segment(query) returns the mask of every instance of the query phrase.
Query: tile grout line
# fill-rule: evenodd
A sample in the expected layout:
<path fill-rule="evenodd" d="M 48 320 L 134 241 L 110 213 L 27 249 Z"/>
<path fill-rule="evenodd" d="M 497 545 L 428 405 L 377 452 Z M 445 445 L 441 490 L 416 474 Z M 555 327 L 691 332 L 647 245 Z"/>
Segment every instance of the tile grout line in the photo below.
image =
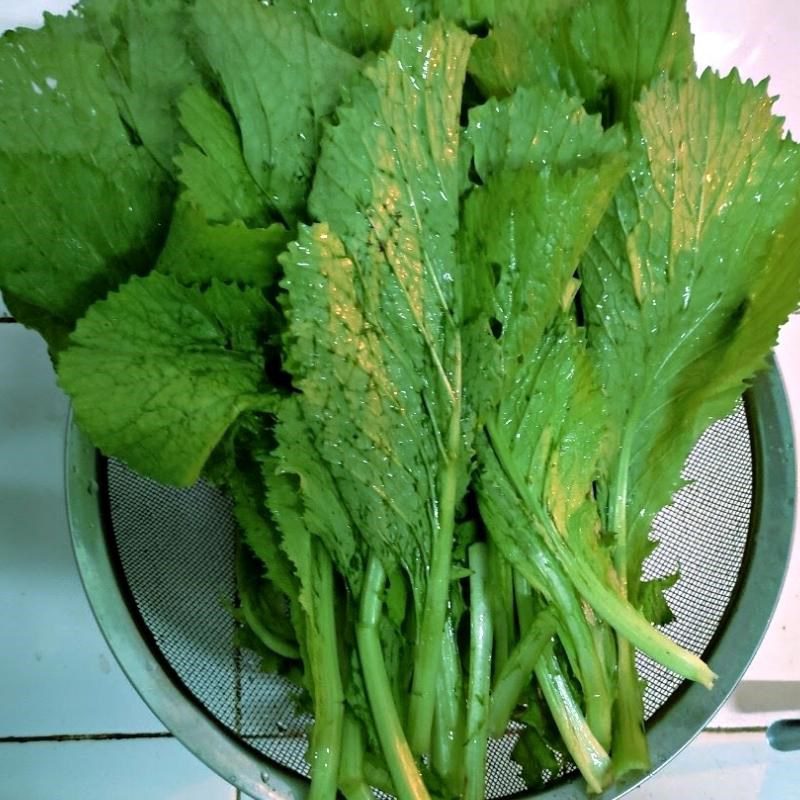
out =
<path fill-rule="evenodd" d="M 731 734 L 754 733 L 766 733 L 767 726 L 757 726 L 724 727 L 708 727 L 703 730 L 703 733 L 714 734 Z"/>
<path fill-rule="evenodd" d="M 13 744 L 57 742 L 109 741 L 156 739 L 170 739 L 174 738 L 169 732 L 154 732 L 152 733 L 111 733 L 89 734 L 61 734 L 26 736 L 14 736 L 0 737 L 0 744 Z"/>

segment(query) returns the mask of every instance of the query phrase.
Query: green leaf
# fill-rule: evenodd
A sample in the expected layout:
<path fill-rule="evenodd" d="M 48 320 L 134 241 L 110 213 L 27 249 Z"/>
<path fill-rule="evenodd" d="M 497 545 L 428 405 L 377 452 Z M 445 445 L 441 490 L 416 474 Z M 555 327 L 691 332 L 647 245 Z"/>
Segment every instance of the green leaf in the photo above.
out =
<path fill-rule="evenodd" d="M 685 0 L 592 0 L 585 3 L 576 11 L 570 34 L 574 50 L 589 65 L 605 77 L 604 91 L 609 92 L 609 119 L 629 122 L 633 105 L 639 98 L 643 88 L 649 86 L 662 72 L 677 81 L 694 76 L 693 42 Z M 594 99 L 587 94 L 587 100 Z"/>
<path fill-rule="evenodd" d="M 291 337 L 286 363 L 302 393 L 294 419 L 285 409 L 279 417 L 278 440 L 287 442 L 284 460 L 291 465 L 296 459 L 300 462 L 296 470 L 324 472 L 330 496 L 341 496 L 340 505 L 357 516 L 352 524 L 333 526 L 328 520 L 321 530 L 347 530 L 346 538 L 353 538 L 350 525 L 390 562 L 398 557 L 416 572 L 420 545 L 428 528 L 426 501 L 431 494 L 430 477 L 423 465 L 435 465 L 439 460 L 434 437 L 409 429 L 407 439 L 396 438 L 394 431 L 405 428 L 404 417 L 420 420 L 420 427 L 425 424 L 421 399 L 412 395 L 406 403 L 383 362 L 382 348 L 392 346 L 370 331 L 355 297 L 356 272 L 342 245 L 324 225 L 301 230 L 301 240 L 291 247 L 284 265 L 291 306 L 289 313 Z M 327 518 L 337 506 L 331 501 L 320 503 Z M 322 495 L 319 480 L 314 489 L 314 506 Z M 360 576 L 364 564 L 360 564 L 355 574 Z M 311 452 L 303 452 L 303 442 Z"/>
<path fill-rule="evenodd" d="M 219 223 L 232 223 L 241 219 L 248 223 L 262 223 L 266 221 L 266 199 L 248 170 L 242 151 L 242 144 L 233 119 L 223 105 L 200 86 L 193 85 L 184 92 L 178 102 L 181 124 L 194 142 L 194 146 L 184 144 L 175 159 L 180 181 L 185 188 L 183 195 L 191 204 L 204 211 L 209 221 Z"/>
<path fill-rule="evenodd" d="M 593 167 L 605 157 L 621 155 L 625 147 L 625 136 L 620 126 L 604 132 L 600 116 L 587 114 L 578 98 L 570 97 L 560 90 L 538 87 L 517 89 L 510 98 L 492 100 L 470 110 L 466 137 L 474 148 L 474 163 L 479 176 L 484 181 L 504 169 L 516 170 L 529 166 L 541 170 L 547 167 L 566 171 Z"/>
<path fill-rule="evenodd" d="M 262 431 L 266 423 L 260 418 L 260 434 L 239 437 L 237 444 L 238 456 L 234 469 L 229 473 L 226 489 L 234 501 L 234 511 L 243 540 L 260 563 L 260 573 L 283 594 L 288 605 L 294 604 L 299 589 L 296 577 L 281 545 L 280 534 L 267 509 L 267 483 L 277 464 L 270 454 Z"/>
<path fill-rule="evenodd" d="M 193 14 L 200 47 L 212 70 L 218 77 L 235 115 L 241 134 L 245 163 L 272 208 L 288 222 L 294 221 L 303 211 L 318 152 L 321 121 L 331 113 L 340 99 L 342 88 L 350 81 L 359 64 L 355 58 L 316 36 L 300 18 L 289 10 L 246 0 L 197 0 Z"/>
<path fill-rule="evenodd" d="M 367 70 L 366 77 L 353 91 L 351 103 L 339 109 L 339 124 L 327 132 L 310 202 L 311 211 L 326 222 L 304 230 L 284 261 L 290 325 L 286 364 L 302 394 L 305 420 L 360 531 L 385 558 L 399 558 L 423 587 L 424 562 L 430 559 L 432 523 L 429 510 L 437 494 L 437 467 L 441 459 L 437 441 L 447 446 L 455 389 L 459 274 L 453 239 L 458 225 L 458 151 L 460 93 L 470 38 L 439 23 L 396 35 L 390 54 Z M 458 484 L 466 485 L 466 458 L 459 454 Z"/>
<path fill-rule="evenodd" d="M 583 306 L 615 429 L 620 433 L 608 471 L 608 528 L 618 535 L 618 558 L 627 565 L 628 586 L 634 598 L 641 565 L 652 548 L 648 535 L 653 515 L 667 503 L 680 482 L 681 466 L 698 437 L 711 422 L 730 412 L 752 375 L 763 367 L 779 327 L 800 301 L 800 285 L 795 267 L 800 201 L 800 147 L 782 138 L 781 121 L 771 116 L 771 104 L 764 87 L 741 82 L 735 73 L 724 79 L 710 72 L 678 86 L 663 79 L 644 95 L 636 111 L 643 149 L 590 247 L 582 267 Z"/>
<path fill-rule="evenodd" d="M 106 56 L 103 76 L 119 108 L 121 116 L 164 170 L 171 174 L 174 170 L 173 157 L 183 136 L 177 117 L 176 102 L 184 87 L 200 78 L 190 56 L 186 33 L 189 22 L 188 4 L 183 0 L 83 0 L 78 9 L 87 31 L 103 48 Z"/>
<path fill-rule="evenodd" d="M 654 625 L 663 626 L 673 621 L 675 616 L 666 599 L 665 591 L 673 587 L 678 581 L 681 576 L 677 572 L 661 578 L 642 581 L 639 590 L 639 599 L 642 612 Z"/>
<path fill-rule="evenodd" d="M 71 397 L 77 422 L 100 450 L 127 462 L 134 469 L 161 482 L 184 486 L 195 482 L 209 454 L 238 415 L 249 409 L 269 409 L 274 403 L 265 385 L 261 336 L 270 323 L 270 308 L 257 290 L 245 290 L 215 282 L 206 291 L 182 287 L 174 279 L 155 272 L 145 278 L 133 278 L 118 291 L 92 306 L 73 332 L 70 346 L 60 355 L 59 382 Z"/>
<path fill-rule="evenodd" d="M 580 259 L 609 204 L 624 170 L 624 161 L 617 157 L 601 162 L 597 168 L 564 174 L 548 167 L 541 172 L 529 167 L 517 171 L 505 170 L 471 193 L 464 205 L 460 250 L 467 269 L 465 284 L 465 314 L 472 324 L 466 350 L 470 373 L 482 375 L 482 380 L 470 389 L 479 391 L 475 402 L 484 406 L 484 415 L 519 382 L 519 373 L 531 371 L 531 359 L 546 329 L 561 310 L 571 305 L 577 283 L 572 279 Z"/>
<path fill-rule="evenodd" d="M 252 550 L 244 541 L 240 532 L 236 546 L 236 580 L 238 595 L 240 620 L 254 633 L 262 647 L 285 659 L 294 660 L 299 659 L 299 649 L 297 645 L 297 636 L 293 626 L 289 609 L 289 599 L 283 591 L 269 580 L 268 576 L 264 573 L 262 563 Z"/>
<path fill-rule="evenodd" d="M 610 563 L 600 540 L 599 521 L 593 495 L 593 484 L 608 443 L 608 420 L 594 367 L 587 354 L 582 331 L 567 317 L 557 323 L 530 352 L 527 362 L 497 406 L 496 430 L 502 431 L 502 442 L 507 449 L 517 475 L 527 488 L 526 493 L 549 518 L 557 530 L 598 574 L 605 578 Z"/>
<path fill-rule="evenodd" d="M 215 279 L 263 288 L 274 285 L 280 270 L 278 255 L 287 247 L 290 237 L 289 232 L 281 225 L 276 223 L 266 228 L 250 228 L 240 221 L 219 225 L 209 223 L 202 211 L 180 199 L 176 206 L 167 240 L 156 265 L 158 270 L 172 275 L 183 284 L 205 284 Z"/>
<path fill-rule="evenodd" d="M 563 0 L 559 3 L 536 0 L 507 0 L 492 4 L 496 7 L 487 18 L 491 24 L 490 34 L 476 43 L 470 63 L 469 71 L 486 97 L 505 97 L 521 86 L 566 90 L 568 94 L 588 98 L 597 96 L 603 77 L 575 51 L 570 35 L 575 11 L 591 0 Z"/>
<path fill-rule="evenodd" d="M 604 108 L 610 121 L 629 120 L 632 103 L 637 100 L 641 91 L 663 72 L 674 78 L 688 77 L 693 73 L 692 40 L 684 0 L 567 0 L 563 2 L 542 2 L 538 0 L 509 0 L 496 5 L 490 35 L 476 45 L 469 68 L 485 95 L 502 97 L 511 93 L 519 86 L 560 88 L 587 101 L 592 108 Z"/>
<path fill-rule="evenodd" d="M 132 274 L 148 269 L 161 235 L 158 225 L 170 203 L 170 191 L 156 165 L 146 151 L 133 144 L 96 66 L 105 62 L 100 48 L 48 24 L 43 30 L 8 33 L 0 41 L 0 103 L 4 110 L 0 123 L 0 285 L 8 294 L 11 310 L 43 331 L 54 351 L 62 345 L 64 335 L 90 304 Z"/>
<path fill-rule="evenodd" d="M 397 28 L 411 28 L 421 20 L 426 3 L 419 0 L 343 0 L 314 0 L 313 4 L 302 0 L 281 1 L 277 5 L 286 6 L 308 15 L 318 35 L 338 47 L 359 56 L 369 52 L 387 49 Z"/>
<path fill-rule="evenodd" d="M 562 754 L 566 749 L 550 716 L 541 710 L 540 717 L 547 720 L 547 728 L 543 728 L 539 722 L 534 727 L 529 723 L 520 734 L 512 752 L 512 758 L 522 769 L 522 776 L 529 789 L 545 788 L 554 775 L 558 775 L 564 761 Z"/>
<path fill-rule="evenodd" d="M 275 431 L 277 446 L 267 483 L 271 488 L 274 475 L 280 476 L 275 496 L 269 491 L 268 501 L 273 514 L 284 532 L 284 537 L 292 535 L 291 531 L 302 525 L 309 534 L 319 537 L 324 543 L 338 569 L 345 578 L 355 598 L 360 594 L 366 558 L 359 533 L 330 468 L 323 458 L 321 441 L 314 436 L 314 429 L 304 417 L 304 408 L 296 396 L 284 400 L 279 407 Z M 292 486 L 294 493 L 290 506 L 286 498 L 286 486 Z M 337 446 L 334 441 L 328 446 Z"/>

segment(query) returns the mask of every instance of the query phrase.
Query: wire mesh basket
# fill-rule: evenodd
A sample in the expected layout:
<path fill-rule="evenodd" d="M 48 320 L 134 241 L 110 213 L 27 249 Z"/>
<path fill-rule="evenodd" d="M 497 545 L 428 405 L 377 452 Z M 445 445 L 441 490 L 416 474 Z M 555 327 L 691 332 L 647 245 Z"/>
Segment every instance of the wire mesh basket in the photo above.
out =
<path fill-rule="evenodd" d="M 96 618 L 121 666 L 149 706 L 171 732 L 212 769 L 256 800 L 304 797 L 307 792 L 306 736 L 312 718 L 297 711 L 294 686 L 279 676 L 262 673 L 258 657 L 237 645 L 235 622 L 229 610 L 235 599 L 234 551 L 235 525 L 229 500 L 204 482 L 180 491 L 140 477 L 119 462 L 101 457 L 70 421 L 66 452 L 66 478 L 70 528 L 79 569 Z M 667 595 L 677 618 L 664 629 L 676 641 L 706 659 L 719 678 L 712 692 L 684 681 L 641 656 L 637 666 L 647 685 L 645 704 L 654 773 L 697 735 L 736 686 L 759 644 L 776 603 L 787 564 L 793 524 L 795 480 L 790 418 L 779 373 L 775 367 L 758 379 L 730 416 L 710 427 L 687 460 L 683 473 L 688 483 L 655 521 L 653 534 L 663 543 L 645 565 L 648 576 L 662 575 L 679 565 L 683 578 Z M 489 745 L 487 797 L 574 798 L 584 796 L 578 775 L 566 770 L 541 792 L 531 794 L 510 755 L 516 734 L 512 731 Z M 638 775 L 604 792 L 602 800 L 620 797 L 644 778 Z"/>

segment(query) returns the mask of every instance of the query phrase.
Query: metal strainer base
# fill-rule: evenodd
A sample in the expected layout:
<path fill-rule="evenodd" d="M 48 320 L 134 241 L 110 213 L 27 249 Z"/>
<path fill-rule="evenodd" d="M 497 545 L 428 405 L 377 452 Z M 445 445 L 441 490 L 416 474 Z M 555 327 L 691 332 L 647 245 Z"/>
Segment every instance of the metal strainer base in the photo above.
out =
<path fill-rule="evenodd" d="M 228 499 L 204 482 L 184 491 L 168 488 L 138 476 L 118 461 L 101 459 L 95 461 L 100 491 L 94 497 L 101 522 L 97 528 L 122 601 L 148 651 L 175 691 L 200 714 L 213 720 L 220 736 L 262 766 L 255 780 L 274 789 L 273 774 L 293 773 L 307 777 L 306 738 L 310 717 L 297 711 L 296 690 L 286 679 L 260 671 L 258 657 L 237 647 L 235 624 L 229 611 L 235 602 L 234 551 L 235 524 Z M 697 696 L 703 712 L 700 727 L 681 732 L 662 758 L 653 748 L 656 767 L 674 753 L 696 733 L 736 683 L 764 629 L 778 592 L 790 536 L 793 481 L 789 427 L 777 372 L 757 386 L 747 412 L 744 404 L 707 431 L 685 464 L 686 486 L 656 520 L 653 534 L 662 543 L 646 564 L 646 577 L 660 576 L 680 568 L 682 579 L 666 594 L 677 619 L 664 628 L 671 637 L 698 655 L 708 654 L 732 621 L 755 564 L 756 541 L 769 535 L 761 522 L 764 489 L 773 488 L 782 503 L 779 521 L 772 518 L 772 559 L 763 572 L 758 606 L 742 612 L 761 624 L 742 644 L 734 664 L 711 664 L 720 674 L 720 688 Z M 511 734 L 489 745 L 487 797 L 507 797 L 527 792 L 520 768 L 510 759 L 515 737 Z M 682 680 L 641 656 L 638 669 L 647 682 L 645 705 L 647 719 L 668 718 L 681 693 Z M 83 567 L 81 547 L 86 525 L 75 519 L 75 490 L 70 491 L 71 518 L 79 563 L 98 618 L 125 669 L 128 665 L 115 644 L 93 594 L 97 594 Z M 209 756 L 207 747 L 193 746 L 191 730 L 175 732 L 214 768 L 252 794 L 254 785 Z M 555 797 L 568 787 L 560 780 L 545 795 Z M 766 462 L 771 464 L 772 488 L 764 483 Z M 769 463 L 765 461 L 764 431 L 768 432 Z M 302 784 L 292 783 L 291 792 L 302 793 Z M 152 705 L 152 692 L 138 688 Z M 782 550 L 784 561 L 773 558 Z"/>

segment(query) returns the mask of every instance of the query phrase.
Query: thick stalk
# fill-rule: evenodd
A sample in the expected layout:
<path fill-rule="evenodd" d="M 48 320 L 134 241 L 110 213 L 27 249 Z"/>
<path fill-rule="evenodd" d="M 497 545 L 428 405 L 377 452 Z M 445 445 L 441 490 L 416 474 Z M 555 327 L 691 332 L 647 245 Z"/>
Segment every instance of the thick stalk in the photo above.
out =
<path fill-rule="evenodd" d="M 364 758 L 364 747 L 363 732 L 360 723 L 350 715 L 345 715 L 343 731 L 343 741 L 339 777 L 339 787 L 346 800 L 374 800 L 374 795 L 364 776 L 363 764 Z"/>
<path fill-rule="evenodd" d="M 617 634 L 618 685 L 618 697 L 616 705 L 617 722 L 615 734 L 613 755 L 616 772 L 620 776 L 628 772 L 646 770 L 650 767 L 649 748 L 644 729 L 644 712 L 641 687 L 635 667 L 635 651 L 626 637 Z M 629 599 L 628 531 L 627 518 L 629 472 L 634 433 L 639 417 L 639 403 L 636 401 L 627 421 L 615 478 L 610 495 L 615 500 L 609 511 L 609 526 L 615 537 L 614 561 L 621 584 L 620 590 L 624 598 Z"/>
<path fill-rule="evenodd" d="M 408 722 L 409 741 L 413 751 L 419 755 L 428 754 L 430 750 L 436 688 L 436 678 L 441 655 L 445 624 L 447 614 L 458 483 L 461 442 L 460 379 L 456 385 L 447 439 L 446 450 L 440 470 L 439 499 L 437 514 L 438 523 L 433 542 L 430 568 L 414 663 Z"/>
<path fill-rule="evenodd" d="M 602 618 L 636 647 L 656 661 L 679 675 L 711 688 L 716 676 L 702 660 L 671 640 L 651 625 L 618 591 L 604 584 L 591 567 L 575 555 L 546 512 L 532 495 L 527 485 L 519 476 L 515 465 L 496 430 L 489 429 L 493 448 L 508 478 L 528 512 L 534 530 L 540 533 L 581 596 Z M 520 564 L 516 566 L 530 580 L 535 583 L 535 576 L 530 564 Z"/>
<path fill-rule="evenodd" d="M 513 578 L 514 584 L 515 601 L 518 624 L 521 631 L 525 631 L 529 630 L 534 621 L 536 614 L 534 603 L 533 590 L 530 584 L 518 570 L 514 570 Z"/>
<path fill-rule="evenodd" d="M 627 514 L 630 461 L 633 447 L 634 433 L 639 421 L 640 403 L 636 400 L 628 416 L 620 448 L 616 471 L 609 495 L 613 500 L 609 509 L 609 527 L 614 536 L 614 563 L 621 583 L 622 593 L 627 599 L 628 593 L 628 537 Z"/>
<path fill-rule="evenodd" d="M 567 679 L 555 655 L 551 643 L 537 663 L 535 673 L 544 697 L 568 751 L 585 780 L 590 791 L 596 793 L 601 792 L 609 782 L 611 762 L 607 753 L 597 741 L 583 716 L 580 707 L 573 696 Z"/>
<path fill-rule="evenodd" d="M 386 794 L 391 795 L 395 792 L 391 777 L 383 766 L 376 763 L 375 759 L 367 753 L 364 758 L 363 766 L 364 776 L 369 786 L 379 790 Z"/>
<path fill-rule="evenodd" d="M 462 674 L 457 642 L 452 620 L 447 619 L 442 654 L 442 661 L 437 680 L 436 705 L 434 718 L 431 757 L 433 769 L 448 788 L 452 790 L 453 796 L 457 796 L 463 784 L 463 773 L 462 744 L 464 740 L 463 697 Z"/>
<path fill-rule="evenodd" d="M 513 713 L 519 702 L 521 695 L 530 684 L 535 667 L 556 630 L 556 618 L 548 612 L 542 612 L 530 623 L 526 632 L 511 653 L 505 665 L 497 677 L 492 694 L 489 721 L 490 736 L 500 737 L 505 734 Z"/>
<path fill-rule="evenodd" d="M 620 777 L 630 772 L 649 770 L 651 764 L 648 743 L 644 728 L 644 712 L 641 687 L 635 665 L 635 652 L 628 641 L 618 635 L 618 696 L 615 708 L 616 721 L 612 754 L 616 777 Z"/>
<path fill-rule="evenodd" d="M 312 558 L 312 571 L 314 591 L 310 592 L 312 609 L 307 630 L 307 645 L 314 689 L 314 723 L 311 740 L 311 783 L 308 800 L 332 800 L 336 797 L 341 750 L 344 709 L 344 699 L 339 661 L 335 615 L 335 599 L 332 563 L 326 550 L 320 542 L 312 538 L 311 550 Z"/>
<path fill-rule="evenodd" d="M 385 581 L 385 572 L 378 558 L 373 555 L 369 560 L 363 585 L 357 634 L 357 644 L 364 680 L 373 718 L 389 772 L 393 780 L 395 792 L 399 800 L 429 800 L 429 796 L 406 739 L 395 704 L 381 646 L 378 628 L 382 610 Z"/>
<path fill-rule="evenodd" d="M 485 800 L 486 758 L 488 745 L 491 678 L 491 665 L 493 641 L 492 618 L 487 593 L 486 581 L 488 576 L 487 549 L 484 543 L 475 543 L 469 549 L 468 558 L 472 573 L 469 580 L 470 590 L 470 658 L 468 688 L 466 738 L 464 751 L 465 773 L 463 800 Z"/>
<path fill-rule="evenodd" d="M 578 674 L 583 690 L 587 720 L 593 732 L 604 748 L 609 747 L 611 742 L 613 700 L 606 670 L 595 646 L 594 635 L 579 598 L 565 571 L 551 553 L 545 547 L 540 547 L 536 555 L 536 578 L 542 583 L 548 598 L 559 615 L 562 626 L 559 637 L 563 641 L 574 670 Z"/>
<path fill-rule="evenodd" d="M 490 540 L 488 544 L 489 578 L 492 589 L 489 599 L 492 616 L 494 639 L 493 663 L 495 672 L 502 671 L 511 651 L 512 643 L 515 639 L 513 569 L 494 542 Z"/>

